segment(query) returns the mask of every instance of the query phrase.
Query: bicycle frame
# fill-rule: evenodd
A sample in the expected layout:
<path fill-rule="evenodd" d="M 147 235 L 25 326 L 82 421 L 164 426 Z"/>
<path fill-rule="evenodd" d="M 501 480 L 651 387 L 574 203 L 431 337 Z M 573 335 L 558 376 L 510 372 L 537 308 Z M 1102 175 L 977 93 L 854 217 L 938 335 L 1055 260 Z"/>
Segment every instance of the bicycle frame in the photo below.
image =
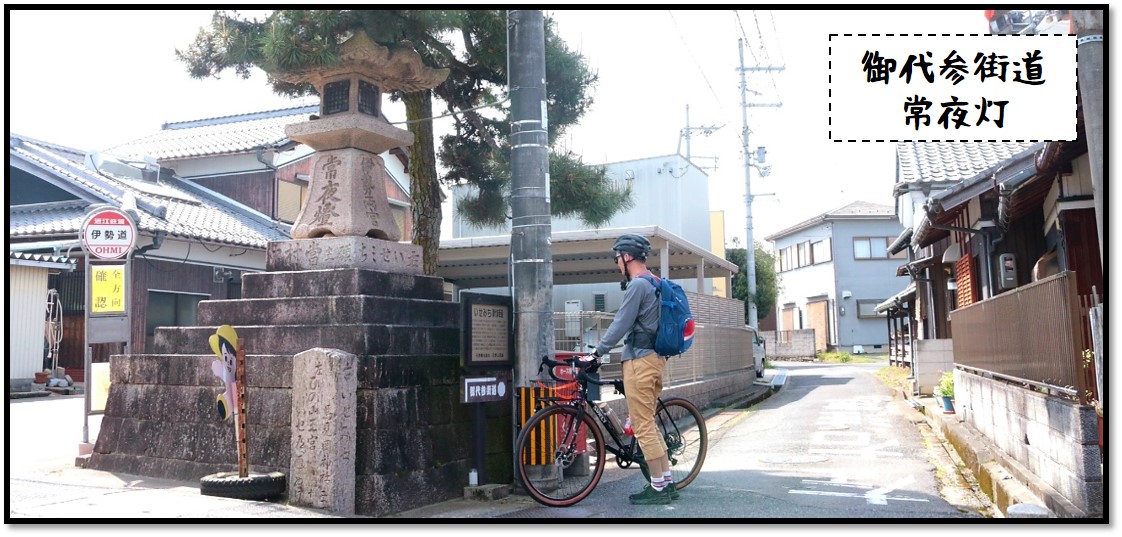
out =
<path fill-rule="evenodd" d="M 629 442 L 625 442 L 623 431 L 617 431 L 615 425 L 605 411 L 597 404 L 602 401 L 589 399 L 587 391 L 589 383 L 601 386 L 612 386 L 618 394 L 626 395 L 622 380 L 617 379 L 602 381 L 591 378 L 583 369 L 563 363 L 560 365 L 570 367 L 577 371 L 574 380 L 578 385 L 576 398 L 562 402 L 557 399 L 547 399 L 539 401 L 539 406 L 536 412 L 541 411 L 552 406 L 572 406 L 578 409 L 578 423 L 591 409 L 591 413 L 600 424 L 601 429 L 611 438 L 611 442 L 605 442 L 604 449 L 616 457 L 617 465 L 625 468 L 634 462 L 638 462 L 643 456 L 637 452 L 638 443 L 636 438 L 632 436 Z M 664 404 L 661 396 L 658 400 L 659 408 Z M 550 376 L 557 380 L 561 380 L 554 375 L 551 367 Z"/>
<path fill-rule="evenodd" d="M 543 388 L 555 388 L 555 392 L 536 396 L 535 410 L 518 434 L 515 459 L 516 473 L 527 492 L 538 502 L 551 507 L 567 507 L 586 498 L 596 486 L 603 474 L 608 453 L 612 455 L 620 468 L 626 468 L 636 461 L 646 473 L 642 452 L 637 439 L 625 436 L 617 421 L 612 419 L 600 402 L 588 398 L 588 385 L 613 386 L 622 394 L 624 388 L 621 380 L 601 381 L 588 376 L 599 368 L 598 360 L 573 358 L 558 362 L 543 356 L 540 370 L 549 365 L 549 377 L 566 384 L 551 386 L 539 384 Z M 666 444 L 667 457 L 677 490 L 685 488 L 697 477 L 707 450 L 705 419 L 698 409 L 686 399 L 675 397 L 659 398 L 655 414 L 656 426 Z M 554 369 L 568 366 L 568 370 Z"/>

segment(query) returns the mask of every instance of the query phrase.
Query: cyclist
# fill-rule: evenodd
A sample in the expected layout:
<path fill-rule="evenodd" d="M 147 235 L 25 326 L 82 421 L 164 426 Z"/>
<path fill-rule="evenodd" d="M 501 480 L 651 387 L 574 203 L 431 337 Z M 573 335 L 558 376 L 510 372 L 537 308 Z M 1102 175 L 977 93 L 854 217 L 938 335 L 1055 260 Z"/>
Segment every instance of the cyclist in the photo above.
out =
<path fill-rule="evenodd" d="M 621 305 L 609 327 L 593 352 L 596 358 L 606 353 L 623 339 L 624 345 L 621 359 L 625 392 L 634 432 L 644 457 L 638 461 L 643 474 L 650 481 L 641 492 L 629 496 L 631 503 L 639 505 L 666 504 L 678 496 L 672 477 L 665 443 L 654 422 L 655 409 L 662 390 L 662 379 L 667 359 L 654 352 L 654 338 L 657 331 L 660 306 L 655 287 L 647 280 L 640 277 L 650 273 L 646 265 L 646 258 L 650 250 L 650 242 L 640 235 L 626 234 L 618 238 L 612 248 L 615 261 L 624 278 L 621 284 L 624 294 Z"/>

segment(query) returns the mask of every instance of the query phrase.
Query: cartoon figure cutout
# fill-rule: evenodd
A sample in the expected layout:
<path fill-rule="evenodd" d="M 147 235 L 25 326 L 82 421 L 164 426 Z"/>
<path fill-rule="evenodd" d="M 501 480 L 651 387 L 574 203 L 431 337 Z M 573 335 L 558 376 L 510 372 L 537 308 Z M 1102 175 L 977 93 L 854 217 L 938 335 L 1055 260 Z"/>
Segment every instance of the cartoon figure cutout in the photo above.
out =
<path fill-rule="evenodd" d="M 216 360 L 211 364 L 213 373 L 224 383 L 225 391 L 217 397 L 216 407 L 219 418 L 228 422 L 236 412 L 238 403 L 237 396 L 236 367 L 237 335 L 234 329 L 228 325 L 222 325 L 217 329 L 216 334 L 210 336 L 209 341 L 211 347 L 216 356 Z"/>

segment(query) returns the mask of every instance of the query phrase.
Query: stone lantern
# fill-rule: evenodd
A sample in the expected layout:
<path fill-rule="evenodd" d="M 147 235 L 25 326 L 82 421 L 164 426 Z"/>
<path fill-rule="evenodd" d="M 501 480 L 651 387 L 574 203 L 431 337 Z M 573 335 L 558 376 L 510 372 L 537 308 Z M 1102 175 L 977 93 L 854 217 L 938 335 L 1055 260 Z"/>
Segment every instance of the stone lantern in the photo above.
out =
<path fill-rule="evenodd" d="M 409 92 L 429 89 L 441 83 L 448 75 L 448 69 L 428 69 L 408 42 L 392 50 L 374 42 L 360 31 L 340 46 L 338 65 L 293 72 L 274 72 L 273 76 L 290 83 L 311 83 L 321 97 L 320 114 L 310 121 L 289 125 L 286 129 L 287 136 L 316 150 L 306 202 L 296 219 L 291 232 L 293 239 L 314 239 L 320 244 L 303 244 L 302 240 L 270 244 L 267 262 L 267 270 L 297 270 L 353 267 L 386 270 L 406 264 L 407 272 L 417 272 L 420 265 L 419 246 L 398 243 L 401 234 L 390 212 L 385 185 L 388 176 L 380 153 L 396 147 L 405 147 L 413 144 L 413 135 L 409 131 L 392 126 L 381 117 L 381 93 L 399 90 Z"/>

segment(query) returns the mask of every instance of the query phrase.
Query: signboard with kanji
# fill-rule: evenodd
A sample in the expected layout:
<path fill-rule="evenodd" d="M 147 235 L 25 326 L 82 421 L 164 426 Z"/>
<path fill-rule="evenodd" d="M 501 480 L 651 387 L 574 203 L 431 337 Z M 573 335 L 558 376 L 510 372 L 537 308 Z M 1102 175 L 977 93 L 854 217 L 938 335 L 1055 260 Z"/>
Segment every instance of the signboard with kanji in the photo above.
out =
<path fill-rule="evenodd" d="M 117 313 L 122 314 L 126 312 L 125 299 L 125 265 L 121 264 L 113 265 L 91 265 L 91 314 L 108 314 Z"/>
<path fill-rule="evenodd" d="M 99 259 L 117 259 L 127 256 L 136 242 L 136 227 L 131 218 L 122 211 L 115 209 L 100 209 L 89 214 L 82 225 L 82 241 L 84 249 L 90 254 Z"/>
<path fill-rule="evenodd" d="M 460 296 L 461 303 L 462 363 L 467 368 L 491 367 L 509 367 L 513 365 L 512 299 L 508 297 L 478 293 L 463 292 Z"/>
<path fill-rule="evenodd" d="M 509 396 L 512 376 L 508 370 L 491 376 L 479 377 L 463 377 L 462 402 L 467 403 L 478 403 L 508 400 Z"/>

